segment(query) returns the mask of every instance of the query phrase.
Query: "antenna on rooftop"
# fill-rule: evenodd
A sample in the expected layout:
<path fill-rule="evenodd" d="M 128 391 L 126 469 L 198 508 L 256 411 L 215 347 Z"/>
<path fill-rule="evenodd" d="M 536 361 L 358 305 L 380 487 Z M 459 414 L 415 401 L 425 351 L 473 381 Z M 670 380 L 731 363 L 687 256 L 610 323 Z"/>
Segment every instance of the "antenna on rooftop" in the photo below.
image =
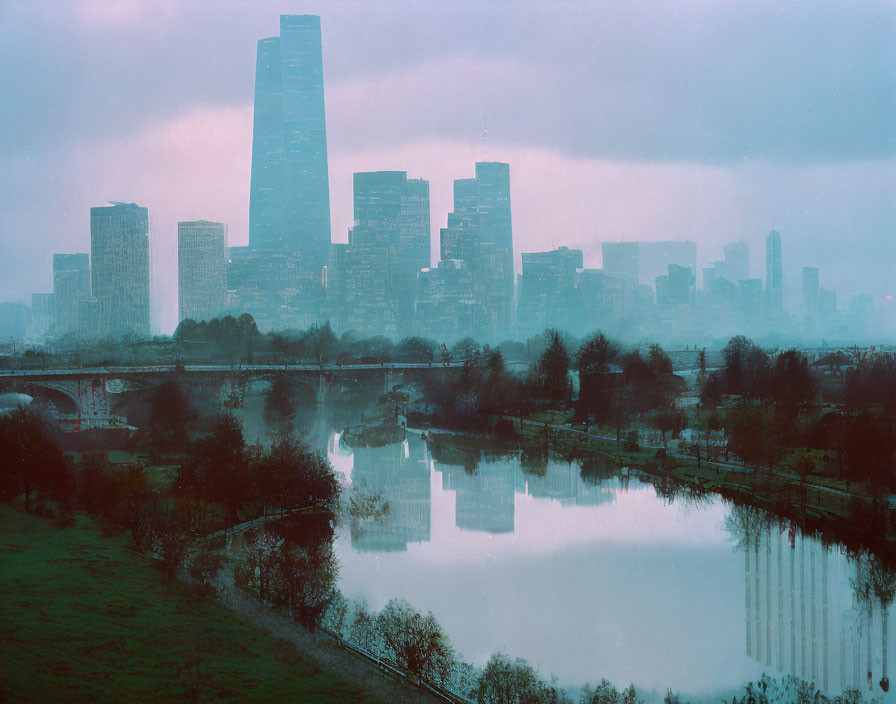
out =
<path fill-rule="evenodd" d="M 485 114 L 483 114 L 483 161 L 488 161 L 488 155 L 487 151 L 488 145 L 488 136 L 486 118 Z"/>

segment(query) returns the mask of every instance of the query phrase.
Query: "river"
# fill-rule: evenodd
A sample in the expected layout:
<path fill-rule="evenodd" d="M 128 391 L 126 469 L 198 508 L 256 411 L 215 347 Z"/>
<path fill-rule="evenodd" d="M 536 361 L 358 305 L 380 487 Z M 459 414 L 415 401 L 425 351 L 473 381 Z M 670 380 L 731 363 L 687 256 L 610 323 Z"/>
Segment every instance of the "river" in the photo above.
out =
<path fill-rule="evenodd" d="M 577 687 L 605 677 L 621 688 L 628 684 L 663 695 L 668 687 L 694 701 L 720 701 L 765 672 L 780 678 L 786 672 L 813 681 L 827 694 L 839 694 L 846 686 L 881 695 L 885 648 L 883 640 L 891 604 L 884 608 L 880 597 L 862 598 L 855 586 L 871 583 L 875 565 L 765 518 L 760 510 L 737 508 L 718 497 L 669 497 L 635 472 L 629 477 L 598 459 L 583 471 L 578 462 L 552 460 L 533 469 L 514 456 L 491 456 L 455 464 L 437 462 L 424 439 L 410 433 L 405 442 L 378 448 L 349 449 L 335 432 L 328 439 L 330 461 L 359 491 L 378 492 L 390 503 L 387 518 L 339 528 L 336 544 L 341 588 L 347 598 L 364 598 L 376 610 L 393 597 L 403 597 L 421 611 L 432 611 L 463 658 L 481 667 L 495 650 L 526 659 L 545 676 L 555 675 L 563 686 Z"/>

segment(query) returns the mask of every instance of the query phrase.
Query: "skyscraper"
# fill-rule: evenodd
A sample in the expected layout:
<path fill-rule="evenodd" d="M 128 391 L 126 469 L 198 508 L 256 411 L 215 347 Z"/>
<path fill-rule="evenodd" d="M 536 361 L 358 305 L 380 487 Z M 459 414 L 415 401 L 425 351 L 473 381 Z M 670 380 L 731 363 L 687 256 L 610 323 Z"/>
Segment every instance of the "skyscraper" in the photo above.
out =
<path fill-rule="evenodd" d="M 771 231 L 767 234 L 765 242 L 766 264 L 766 273 L 765 290 L 767 306 L 767 314 L 776 315 L 781 313 L 783 309 L 783 284 L 781 242 L 780 234 L 776 231 Z"/>
<path fill-rule="evenodd" d="M 320 18 L 312 15 L 281 15 L 280 20 L 280 36 L 259 40 L 257 53 L 250 203 L 249 244 L 252 249 L 279 249 L 285 247 L 301 255 L 301 267 L 319 273 L 327 263 L 331 234 Z"/>
<path fill-rule="evenodd" d="M 559 249 L 546 252 L 522 253 L 522 274 L 519 279 L 518 330 L 540 332 L 549 327 L 557 327 L 567 330 L 580 324 L 580 309 L 576 300 L 576 271 L 583 268 L 583 250 L 560 247 Z"/>
<path fill-rule="evenodd" d="M 81 326 L 80 313 L 81 303 L 91 300 L 90 266 L 89 253 L 62 254 L 56 252 L 53 256 L 53 273 L 55 316 L 54 335 L 61 336 L 73 332 L 78 332 Z"/>
<path fill-rule="evenodd" d="M 602 270 L 608 274 L 623 276 L 637 284 L 639 280 L 639 244 L 635 242 L 603 242 L 601 246 L 602 252 Z"/>
<path fill-rule="evenodd" d="M 724 255 L 725 259 L 723 277 L 735 284 L 742 279 L 746 279 L 750 278 L 749 254 L 749 248 L 746 242 L 740 240 L 724 246 Z"/>
<path fill-rule="evenodd" d="M 204 221 L 178 222 L 178 281 L 179 321 L 189 318 L 198 321 L 209 320 L 219 315 L 227 304 L 226 264 L 228 259 L 227 236 L 227 226 L 222 223 Z"/>
<path fill-rule="evenodd" d="M 429 233 L 429 183 L 423 180 L 408 180 L 406 172 L 393 171 L 354 173 L 354 227 L 350 230 L 345 275 L 341 282 L 348 309 L 348 327 L 376 334 L 407 334 L 412 326 L 417 275 L 428 263 Z"/>
<path fill-rule="evenodd" d="M 32 293 L 31 298 L 31 317 L 29 329 L 29 337 L 34 341 L 40 341 L 46 338 L 52 327 L 54 320 L 54 294 L 50 293 Z"/>
<path fill-rule="evenodd" d="M 819 269 L 816 267 L 803 267 L 802 272 L 803 296 L 803 310 L 807 315 L 811 316 L 816 314 L 818 309 L 819 285 Z"/>
<path fill-rule="evenodd" d="M 494 336 L 506 332 L 511 322 L 514 273 L 509 164 L 500 162 L 476 162 L 474 179 L 459 179 L 454 181 L 454 212 L 448 215 L 447 227 L 441 230 L 441 259 L 458 259 L 465 262 L 472 275 L 475 296 L 483 311 L 484 334 Z"/>
<path fill-rule="evenodd" d="M 140 335 L 150 335 L 150 308 L 148 210 L 133 203 L 128 204 L 115 202 L 111 206 L 91 208 L 91 235 L 92 291 L 99 307 L 100 320 L 97 333 L 117 335 L 130 331 Z"/>
<path fill-rule="evenodd" d="M 681 240 L 667 241 L 638 242 L 638 258 L 637 262 L 639 282 L 643 284 L 653 285 L 657 276 L 668 275 L 669 265 L 674 264 L 680 267 L 688 267 L 695 275 L 697 270 L 697 242 Z"/>

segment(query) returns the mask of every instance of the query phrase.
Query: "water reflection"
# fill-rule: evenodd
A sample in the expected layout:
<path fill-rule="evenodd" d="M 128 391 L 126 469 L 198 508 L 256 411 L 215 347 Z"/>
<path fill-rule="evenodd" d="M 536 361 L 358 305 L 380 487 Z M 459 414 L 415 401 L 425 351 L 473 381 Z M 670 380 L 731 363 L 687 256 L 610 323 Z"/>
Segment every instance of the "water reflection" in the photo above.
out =
<path fill-rule="evenodd" d="M 792 526 L 774 521 L 757 509 L 740 506 L 732 508 L 725 525 L 744 555 L 746 632 L 746 654 L 768 668 L 788 673 L 813 682 L 827 693 L 838 694 L 849 688 L 870 692 L 886 692 L 889 687 L 887 668 L 887 623 L 896 581 L 891 571 L 870 555 L 851 555 L 841 548 L 823 544 L 813 537 L 804 536 Z"/>
<path fill-rule="evenodd" d="M 525 658 L 572 686 L 603 677 L 663 693 L 667 686 L 693 697 L 720 698 L 764 672 L 799 675 L 834 695 L 851 686 L 880 694 L 886 682 L 887 622 L 896 582 L 871 556 L 854 557 L 776 521 L 756 509 L 732 506 L 711 495 L 682 494 L 668 482 L 653 485 L 644 478 L 623 476 L 606 458 L 592 457 L 580 462 L 534 462 L 524 457 L 455 457 L 456 465 L 434 460 L 421 438 L 411 435 L 404 444 L 348 451 L 331 437 L 329 456 L 354 486 L 381 493 L 391 506 L 387 519 L 347 530 L 337 539 L 341 587 L 348 597 L 363 597 L 376 609 L 397 595 L 438 616 L 462 654 L 480 666 L 497 649 Z"/>

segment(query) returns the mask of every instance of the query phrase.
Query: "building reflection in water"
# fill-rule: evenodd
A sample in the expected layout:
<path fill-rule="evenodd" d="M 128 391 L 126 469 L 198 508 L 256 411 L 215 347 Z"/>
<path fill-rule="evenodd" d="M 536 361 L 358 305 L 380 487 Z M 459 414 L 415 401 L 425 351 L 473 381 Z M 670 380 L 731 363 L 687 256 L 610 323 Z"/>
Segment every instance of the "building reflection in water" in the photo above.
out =
<path fill-rule="evenodd" d="M 410 435 L 406 442 L 379 447 L 354 447 L 351 474 L 352 485 L 369 495 L 379 494 L 389 504 L 388 516 L 383 520 L 367 520 L 352 526 L 351 537 L 352 547 L 358 550 L 373 551 L 405 551 L 409 543 L 429 541 L 431 518 L 430 465 L 424 442 Z"/>
<path fill-rule="evenodd" d="M 596 506 L 615 502 L 617 491 L 628 488 L 629 478 L 613 476 L 613 466 L 603 458 L 591 458 L 589 467 L 584 469 L 576 463 L 548 462 L 540 472 L 527 472 L 516 455 L 499 459 L 482 457 L 466 466 L 440 463 L 433 460 L 424 440 L 410 433 L 405 443 L 376 447 L 346 448 L 335 435 L 327 448 L 332 459 L 351 456 L 351 483 L 367 495 L 377 494 L 390 505 L 388 515 L 380 520 L 365 520 L 352 525 L 352 548 L 368 551 L 405 551 L 410 543 L 430 540 L 432 501 L 429 477 L 439 475 L 442 489 L 455 493 L 455 525 L 461 529 L 495 534 L 515 532 L 515 494 L 558 501 L 565 506 Z"/>
<path fill-rule="evenodd" d="M 729 531 L 737 541 L 737 548 L 744 552 L 746 620 L 745 627 L 746 654 L 769 669 L 793 675 L 812 682 L 826 694 L 837 695 L 849 688 L 867 692 L 887 690 L 887 623 L 895 581 L 892 573 L 869 555 L 853 556 L 836 546 L 826 546 L 813 537 L 804 535 L 791 527 L 767 520 L 763 512 L 746 507 L 734 507 L 727 522 Z"/>

